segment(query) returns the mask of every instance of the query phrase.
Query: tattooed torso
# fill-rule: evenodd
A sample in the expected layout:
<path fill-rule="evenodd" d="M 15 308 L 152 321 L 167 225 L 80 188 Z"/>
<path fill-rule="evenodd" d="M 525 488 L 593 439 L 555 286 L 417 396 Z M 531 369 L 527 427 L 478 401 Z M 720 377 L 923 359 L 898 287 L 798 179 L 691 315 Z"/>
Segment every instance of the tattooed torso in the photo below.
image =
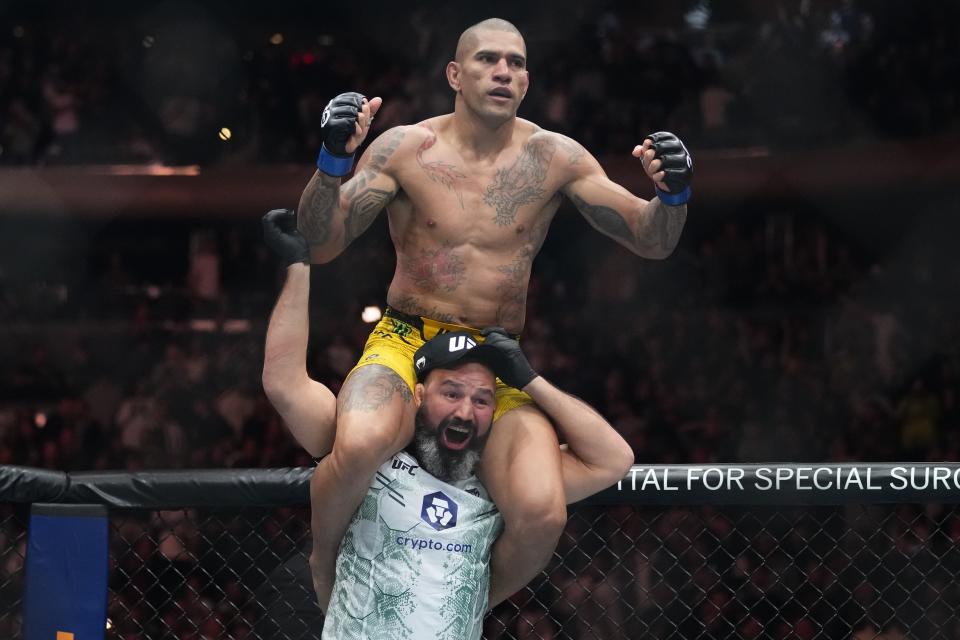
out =
<path fill-rule="evenodd" d="M 527 293 L 532 263 L 542 244 L 561 199 L 558 192 L 564 178 L 562 168 L 579 160 L 576 149 L 565 146 L 566 139 L 518 119 L 515 143 L 492 158 L 470 158 L 459 152 L 444 136 L 445 115 L 405 129 L 406 136 L 394 159 L 395 175 L 400 189 L 388 206 L 390 230 L 397 254 L 397 268 L 388 293 L 388 303 L 402 311 L 474 327 L 500 325 L 515 333 L 523 328 Z"/>

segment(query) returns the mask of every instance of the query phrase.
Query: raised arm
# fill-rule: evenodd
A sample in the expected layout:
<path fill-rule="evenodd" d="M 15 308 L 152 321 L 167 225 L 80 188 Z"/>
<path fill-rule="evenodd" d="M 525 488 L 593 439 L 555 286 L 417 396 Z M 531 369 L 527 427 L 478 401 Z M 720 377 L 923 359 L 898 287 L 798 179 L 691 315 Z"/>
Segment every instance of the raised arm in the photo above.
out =
<path fill-rule="evenodd" d="M 649 201 L 639 198 L 609 179 L 596 159 L 575 141 L 562 136 L 560 147 L 568 152 L 571 178 L 563 188 L 564 192 L 593 227 L 636 254 L 646 258 L 663 259 L 670 255 L 678 243 L 686 218 L 692 172 L 692 161 L 683 143 L 671 133 L 660 132 L 651 135 L 634 148 L 632 155 L 640 159 L 645 173 L 654 181 L 658 196 Z"/>
<path fill-rule="evenodd" d="M 306 357 L 309 328 L 308 310 L 310 278 L 309 251 L 306 242 L 295 228 L 295 213 L 290 210 L 273 210 L 263 217 L 265 241 L 287 265 L 286 280 L 269 321 L 265 344 L 262 380 L 265 393 L 286 424 L 296 441 L 314 457 L 321 457 L 331 450 L 335 431 L 336 401 L 334 394 L 325 386 L 309 378 L 306 367 Z"/>
<path fill-rule="evenodd" d="M 634 461 L 634 454 L 630 446 L 610 424 L 597 411 L 581 400 L 556 388 L 542 376 L 538 376 L 523 389 L 552 420 L 557 431 L 566 444 L 561 453 L 562 472 L 567 503 L 571 503 L 584 499 L 609 487 L 624 478 Z"/>
<path fill-rule="evenodd" d="M 629 445 L 598 412 L 581 400 L 558 389 L 533 371 L 517 342 L 500 329 L 484 330 L 486 343 L 494 346 L 500 351 L 502 362 L 497 373 L 504 382 L 529 394 L 544 413 L 549 416 L 562 439 L 566 441 L 561 460 L 564 486 L 568 503 L 576 502 L 605 489 L 625 477 L 634 461 L 634 454 Z"/>
<path fill-rule="evenodd" d="M 360 94 L 348 93 L 339 96 L 328 104 L 323 115 L 323 147 L 317 161 L 318 169 L 305 187 L 300 199 L 297 224 L 299 230 L 310 246 L 310 258 L 313 263 L 324 263 L 333 260 L 357 237 L 368 228 L 379 213 L 397 193 L 399 187 L 392 174 L 390 160 L 404 136 L 404 127 L 390 129 L 377 138 L 364 153 L 352 178 L 341 185 L 341 179 L 352 170 L 354 153 L 366 137 L 374 117 L 382 102 L 378 97 L 368 102 Z"/>

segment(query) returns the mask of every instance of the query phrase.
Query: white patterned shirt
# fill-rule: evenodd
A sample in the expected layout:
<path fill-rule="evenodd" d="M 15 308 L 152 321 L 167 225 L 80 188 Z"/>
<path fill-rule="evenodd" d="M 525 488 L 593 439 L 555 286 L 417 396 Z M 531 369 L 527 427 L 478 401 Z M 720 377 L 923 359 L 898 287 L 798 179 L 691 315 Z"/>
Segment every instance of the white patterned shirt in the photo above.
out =
<path fill-rule="evenodd" d="M 425 472 L 408 452 L 399 452 L 379 468 L 362 503 L 352 519 L 338 552 L 335 581 L 322 635 L 327 640 L 479 640 L 488 602 L 490 549 L 503 527 L 502 517 L 475 475 L 453 486 Z"/>

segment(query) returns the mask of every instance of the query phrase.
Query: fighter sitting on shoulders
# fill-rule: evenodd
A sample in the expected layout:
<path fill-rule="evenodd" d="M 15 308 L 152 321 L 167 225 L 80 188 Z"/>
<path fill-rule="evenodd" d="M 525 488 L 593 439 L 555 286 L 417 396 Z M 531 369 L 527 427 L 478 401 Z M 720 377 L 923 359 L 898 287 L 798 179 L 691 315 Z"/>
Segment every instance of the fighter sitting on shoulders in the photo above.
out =
<path fill-rule="evenodd" d="M 365 139 L 382 100 L 347 92 L 330 101 L 323 119 L 323 146 L 315 173 L 304 190 L 298 212 L 298 227 L 309 243 L 312 262 L 333 261 L 386 208 L 398 264 L 387 294 L 388 311 L 371 335 L 360 361 L 348 377 L 338 399 L 336 437 L 331 454 L 318 466 L 317 483 L 329 525 L 319 546 L 331 573 L 338 545 L 371 477 L 386 456 L 410 443 L 415 410 L 411 361 L 415 349 L 438 332 L 501 326 L 514 336 L 522 331 L 531 266 L 564 195 L 571 200 L 593 227 L 638 255 L 659 260 L 669 255 L 677 244 L 687 213 L 693 162 L 678 137 L 668 132 L 652 133 L 631 151 L 655 185 L 657 197 L 645 201 L 609 179 L 595 159 L 578 142 L 517 117 L 517 110 L 528 89 L 527 50 L 521 33 L 509 22 L 491 18 L 469 28 L 460 36 L 454 60 L 446 66 L 446 80 L 455 94 L 454 111 L 411 126 L 392 127 L 369 145 L 350 180 L 340 182 L 353 168 L 353 154 Z M 492 600 L 497 603 L 522 587 L 545 565 L 567 519 L 557 439 L 548 417 L 521 391 L 498 383 L 496 425 L 478 471 L 505 519 L 505 529 L 492 553 Z M 306 424 L 297 436 L 308 452 L 323 448 L 325 434 Z"/>

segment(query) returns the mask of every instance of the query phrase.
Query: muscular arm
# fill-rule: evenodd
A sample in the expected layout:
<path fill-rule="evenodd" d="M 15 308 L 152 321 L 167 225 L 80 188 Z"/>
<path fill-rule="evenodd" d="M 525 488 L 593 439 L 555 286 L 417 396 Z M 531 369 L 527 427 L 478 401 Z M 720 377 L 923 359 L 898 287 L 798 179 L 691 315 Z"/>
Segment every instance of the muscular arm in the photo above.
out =
<path fill-rule="evenodd" d="M 559 390 L 542 377 L 538 376 L 523 389 L 552 420 L 559 434 L 567 443 L 561 454 L 563 479 L 567 502 L 576 502 L 605 489 L 623 478 L 629 470 L 634 461 L 633 451 L 627 443 L 599 413 L 579 399 Z"/>
<path fill-rule="evenodd" d="M 670 206 L 663 203 L 656 197 L 649 201 L 636 197 L 624 188 L 609 179 L 595 158 L 585 151 L 582 146 L 568 138 L 561 138 L 560 148 L 564 150 L 559 155 L 567 157 L 571 178 L 563 188 L 564 192 L 593 227 L 639 256 L 655 259 L 663 259 L 670 255 L 678 243 L 687 215 L 687 205 Z"/>
<path fill-rule="evenodd" d="M 309 378 L 306 369 L 306 357 L 309 327 L 308 314 L 310 267 L 300 262 L 288 267 L 286 281 L 269 321 L 266 337 L 262 380 L 265 393 L 290 430 L 296 441 L 315 458 L 330 452 L 335 429 L 336 399 L 327 387 Z"/>
<path fill-rule="evenodd" d="M 329 176 L 317 170 L 301 195 L 298 212 L 298 229 L 307 240 L 311 248 L 311 258 L 314 263 L 324 263 L 333 260 L 357 237 L 367 229 L 382 209 L 389 203 L 399 190 L 399 186 L 391 171 L 391 158 L 405 136 L 405 127 L 397 127 L 387 131 L 371 143 L 359 161 L 353 177 L 341 185 L 340 178 Z"/>

